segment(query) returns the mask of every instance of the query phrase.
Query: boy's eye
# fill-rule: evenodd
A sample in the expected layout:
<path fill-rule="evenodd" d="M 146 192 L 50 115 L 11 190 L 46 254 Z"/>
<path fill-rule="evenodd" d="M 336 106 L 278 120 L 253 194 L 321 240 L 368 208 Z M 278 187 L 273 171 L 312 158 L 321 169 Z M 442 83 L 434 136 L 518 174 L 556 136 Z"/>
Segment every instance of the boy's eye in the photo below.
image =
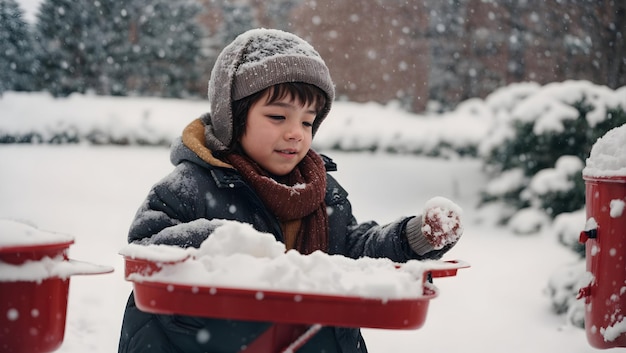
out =
<path fill-rule="evenodd" d="M 273 120 L 284 120 L 285 118 L 284 116 L 276 115 L 268 115 L 269 118 Z"/>
<path fill-rule="evenodd" d="M 306 127 L 311 127 L 314 125 L 312 124 L 314 123 L 305 121 L 304 123 L 303 121 L 303 125 Z"/>

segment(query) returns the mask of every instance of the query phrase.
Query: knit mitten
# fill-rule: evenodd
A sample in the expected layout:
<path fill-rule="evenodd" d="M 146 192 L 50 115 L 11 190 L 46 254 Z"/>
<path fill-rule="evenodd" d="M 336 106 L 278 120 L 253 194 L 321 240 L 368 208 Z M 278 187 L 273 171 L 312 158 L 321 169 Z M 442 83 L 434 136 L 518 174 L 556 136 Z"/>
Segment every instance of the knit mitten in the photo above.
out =
<path fill-rule="evenodd" d="M 456 243 L 464 231 L 461 223 L 461 216 L 462 212 L 461 208 L 448 199 L 441 197 L 436 197 L 426 202 L 422 219 L 422 225 L 421 229 L 424 236 L 436 250 L 440 249 L 449 244 Z"/>
<path fill-rule="evenodd" d="M 462 209 L 451 201 L 442 197 L 435 197 L 426 202 L 422 215 L 411 219 L 407 224 L 406 232 L 407 238 L 412 249 L 419 255 L 424 255 L 430 251 L 443 249 L 446 245 L 457 243 L 463 232 L 463 229 L 461 221 Z"/>

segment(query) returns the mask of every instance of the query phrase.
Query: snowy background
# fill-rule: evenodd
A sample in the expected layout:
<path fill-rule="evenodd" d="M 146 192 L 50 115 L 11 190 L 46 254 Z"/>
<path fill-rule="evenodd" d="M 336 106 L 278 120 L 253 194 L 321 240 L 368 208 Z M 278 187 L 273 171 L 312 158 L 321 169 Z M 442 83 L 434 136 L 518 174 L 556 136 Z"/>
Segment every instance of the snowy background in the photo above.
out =
<path fill-rule="evenodd" d="M 465 235 L 444 258 L 468 261 L 473 267 L 459 271 L 456 277 L 438 279 L 435 283 L 441 292 L 431 303 L 425 326 L 419 330 L 399 331 L 365 329 L 364 334 L 371 352 L 404 352 L 427 351 L 458 352 L 595 352 L 588 344 L 583 330 L 568 325 L 564 317 L 552 314 L 546 288 L 551 273 L 580 261 L 574 253 L 559 244 L 551 228 L 522 236 L 516 235 L 508 228 L 495 225 L 496 212 L 477 209 L 479 194 L 488 182 L 479 159 L 459 157 L 452 148 L 439 154 L 447 158 L 433 158 L 412 154 L 389 154 L 386 150 L 421 151 L 441 145 L 467 146 L 485 138 L 498 117 L 496 107 L 515 100 L 513 94 L 500 92 L 499 99 L 468 101 L 452 113 L 441 116 L 414 116 L 392 106 L 338 102 L 316 137 L 316 148 L 334 158 L 340 168 L 336 176 L 349 192 L 358 221 L 373 219 L 383 223 L 404 215 L 419 213 L 427 200 L 435 196 L 451 198 L 465 210 Z M 143 98 L 116 98 L 74 95 L 66 99 L 55 100 L 42 93 L 21 94 L 7 93 L 0 101 L 0 131 L 50 133 L 70 129 L 80 142 L 76 144 L 0 144 L 2 168 L 0 175 L 0 217 L 27 221 L 43 229 L 73 235 L 76 240 L 69 253 L 72 258 L 115 267 L 114 274 L 74 277 L 71 282 L 66 338 L 59 352 L 116 352 L 123 309 L 132 286 L 123 279 L 123 259 L 118 253 L 126 244 L 126 233 L 136 210 L 152 185 L 172 169 L 167 148 L 160 146 L 178 135 L 187 122 L 206 111 L 208 104 L 203 101 L 164 100 Z M 153 147 L 134 144 L 127 146 L 93 145 L 86 136 L 101 129 L 128 140 L 156 143 Z M 579 231 L 584 228 L 584 218 L 572 220 L 568 226 Z M 378 152 L 368 152 L 363 146 L 376 146 Z"/>

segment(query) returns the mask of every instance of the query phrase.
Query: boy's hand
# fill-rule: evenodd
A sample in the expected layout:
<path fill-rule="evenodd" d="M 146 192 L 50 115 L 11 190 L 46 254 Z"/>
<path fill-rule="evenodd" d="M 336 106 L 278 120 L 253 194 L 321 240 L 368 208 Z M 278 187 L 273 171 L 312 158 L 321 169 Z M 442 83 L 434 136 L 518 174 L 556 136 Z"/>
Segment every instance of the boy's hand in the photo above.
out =
<path fill-rule="evenodd" d="M 461 218 L 462 212 L 461 208 L 448 199 L 441 197 L 436 197 L 426 202 L 422 218 L 422 233 L 435 249 L 440 249 L 449 244 L 456 242 L 461 236 L 463 232 L 463 228 L 461 222 Z"/>

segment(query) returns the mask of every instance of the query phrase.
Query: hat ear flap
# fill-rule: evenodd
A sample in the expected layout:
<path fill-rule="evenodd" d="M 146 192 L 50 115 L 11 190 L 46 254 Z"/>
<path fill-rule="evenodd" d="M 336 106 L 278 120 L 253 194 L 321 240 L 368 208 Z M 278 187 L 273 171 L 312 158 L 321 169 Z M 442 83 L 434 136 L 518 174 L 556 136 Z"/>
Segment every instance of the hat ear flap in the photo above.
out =
<path fill-rule="evenodd" d="M 210 123 L 211 132 L 207 131 L 207 146 L 215 150 L 222 150 L 227 149 L 231 142 L 233 133 L 232 98 L 232 92 L 234 84 L 234 80 L 249 40 L 243 41 L 244 42 L 235 40 L 220 53 L 212 70 L 208 86 L 208 96 L 211 108 L 211 125 Z"/>

